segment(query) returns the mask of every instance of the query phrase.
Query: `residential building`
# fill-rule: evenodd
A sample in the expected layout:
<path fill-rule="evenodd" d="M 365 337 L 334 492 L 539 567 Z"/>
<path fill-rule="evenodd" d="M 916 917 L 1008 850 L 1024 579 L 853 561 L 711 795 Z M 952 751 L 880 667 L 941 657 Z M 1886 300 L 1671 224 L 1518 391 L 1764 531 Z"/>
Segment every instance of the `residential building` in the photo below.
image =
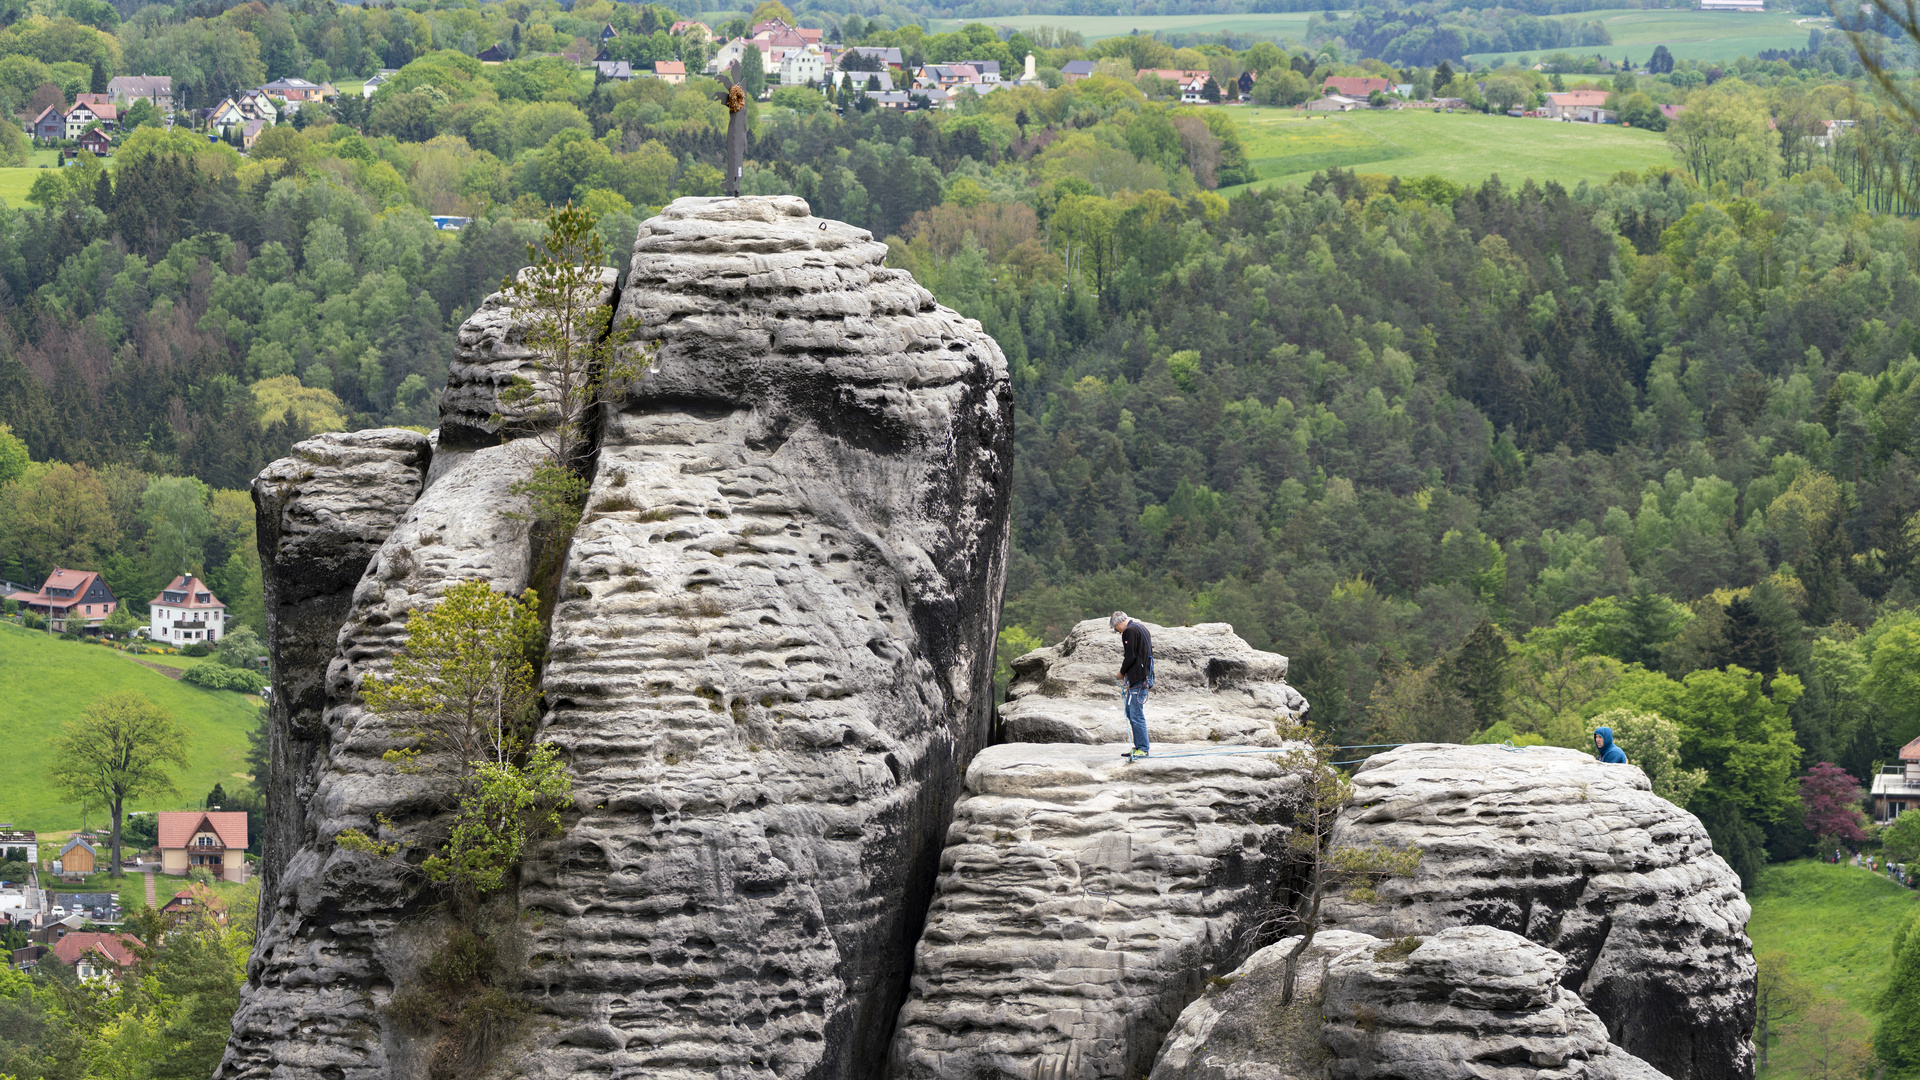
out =
<path fill-rule="evenodd" d="M 839 70 L 832 73 L 831 81 L 835 82 L 838 88 L 849 88 L 892 93 L 896 89 L 891 72 L 876 72 Z"/>
<path fill-rule="evenodd" d="M 788 48 L 802 48 L 810 44 L 817 45 L 822 42 L 822 31 L 815 29 L 804 29 L 792 27 L 780 20 L 765 20 L 754 26 L 748 35 L 750 40 L 765 47 Z"/>
<path fill-rule="evenodd" d="M 866 91 L 866 97 L 874 101 L 878 107 L 900 110 L 906 110 L 912 107 L 913 97 L 904 91 Z"/>
<path fill-rule="evenodd" d="M 1068 61 L 1061 69 L 1067 83 L 1071 83 L 1090 77 L 1096 72 L 1096 62 L 1089 60 Z"/>
<path fill-rule="evenodd" d="M 189 574 L 177 577 L 150 602 L 150 638 L 157 642 L 182 645 L 196 642 L 215 643 L 223 636 L 226 619 L 225 604 L 202 582 Z"/>
<path fill-rule="evenodd" d="M 59 105 L 50 105 L 35 118 L 31 125 L 31 134 L 36 141 L 49 142 L 65 139 L 65 126 L 64 107 Z"/>
<path fill-rule="evenodd" d="M 500 44 L 496 43 L 479 53 L 476 57 L 482 64 L 493 65 L 507 62 L 512 58 Z"/>
<path fill-rule="evenodd" d="M 1320 98 L 1311 100 L 1299 107 L 1306 111 L 1323 112 L 1342 112 L 1367 107 L 1365 100 L 1358 100 L 1337 94 L 1331 94 Z"/>
<path fill-rule="evenodd" d="M 248 122 L 241 130 L 240 147 L 243 153 L 250 151 L 267 126 L 266 121 L 257 119 Z"/>
<path fill-rule="evenodd" d="M 225 924 L 228 916 L 227 908 L 212 891 L 203 885 L 195 884 L 189 890 L 176 893 L 168 902 L 159 908 L 159 913 L 175 923 L 182 922 L 203 914 L 221 924 Z"/>
<path fill-rule="evenodd" d="M 73 967 L 78 978 L 83 981 L 116 978 L 136 961 L 133 950 L 141 945 L 139 939 L 125 933 L 80 931 L 66 934 L 50 947 L 50 952 Z"/>
<path fill-rule="evenodd" d="M 173 106 L 173 89 L 171 76 L 142 75 L 138 76 L 118 76 L 109 80 L 108 96 L 114 103 L 129 107 L 135 100 L 144 99 L 149 101 L 164 113 L 171 113 Z"/>
<path fill-rule="evenodd" d="M 1374 92 L 1389 93 L 1393 91 L 1393 83 L 1387 78 L 1355 77 L 1329 77 L 1323 83 L 1322 92 L 1331 89 L 1335 94 L 1365 102 Z"/>
<path fill-rule="evenodd" d="M 710 40 L 715 36 L 714 32 L 711 27 L 703 22 L 683 20 L 673 23 L 669 30 L 669 36 L 680 36 L 692 33 L 697 33 Z"/>
<path fill-rule="evenodd" d="M 1873 820 L 1879 824 L 1889 823 L 1905 811 L 1920 808 L 1920 738 L 1915 738 L 1899 750 L 1897 756 L 1901 764 L 1884 766 L 1874 777 L 1870 792 Z"/>
<path fill-rule="evenodd" d="M 237 811 L 163 811 L 158 814 L 158 830 L 162 872 L 174 875 L 185 875 L 191 870 L 201 870 L 230 881 L 244 882 L 248 876 L 244 853 L 248 843 L 247 814 Z"/>
<path fill-rule="evenodd" d="M 76 834 L 66 842 L 55 861 L 54 872 L 62 874 L 91 874 L 100 869 L 98 853 L 94 845 L 95 838 L 87 834 Z"/>
<path fill-rule="evenodd" d="M 328 96 L 327 91 L 332 88 L 300 78 L 283 78 L 262 85 L 257 89 L 271 97 L 276 97 L 293 104 L 298 104 L 310 101 L 323 101 Z"/>
<path fill-rule="evenodd" d="M 799 86 L 825 83 L 827 69 L 826 58 L 818 45 L 811 45 L 803 48 L 786 49 L 783 53 L 778 70 L 780 84 L 786 86 Z"/>
<path fill-rule="evenodd" d="M 1184 87 L 1197 79 L 1204 81 L 1210 74 L 1207 70 L 1187 69 L 1140 69 L 1135 72 L 1135 80 L 1151 75 L 1164 81 L 1171 82 Z"/>
<path fill-rule="evenodd" d="M 81 100 L 70 106 L 65 115 L 66 139 L 78 139 L 88 126 L 97 122 L 103 127 L 110 128 L 117 123 L 117 108 L 110 104 Z"/>
<path fill-rule="evenodd" d="M 14 828 L 10 823 L 0 823 L 0 861 L 22 861 L 32 866 L 38 864 L 38 853 L 37 835 L 34 830 Z"/>
<path fill-rule="evenodd" d="M 256 88 L 246 91 L 238 100 L 238 104 L 247 119 L 257 119 L 264 120 L 269 124 L 277 123 L 280 115 L 279 107 L 268 94 Z"/>
<path fill-rule="evenodd" d="M 674 85 L 681 85 L 685 83 L 686 77 L 686 70 L 684 61 L 672 61 L 661 60 L 652 62 L 651 69 L 653 76 Z"/>
<path fill-rule="evenodd" d="M 608 80 L 626 82 L 635 77 L 629 61 L 620 60 L 618 61 L 593 61 L 597 76 Z"/>
<path fill-rule="evenodd" d="M 604 25 L 599 35 L 599 41 L 603 44 L 610 40 L 620 36 L 619 31 L 609 23 Z"/>
<path fill-rule="evenodd" d="M 97 128 L 90 131 L 83 132 L 78 141 L 82 149 L 100 157 L 108 156 L 111 149 L 112 138 L 105 130 Z"/>
<path fill-rule="evenodd" d="M 1616 118 L 1615 113 L 1605 108 L 1609 93 L 1599 90 L 1581 90 L 1547 94 L 1542 112 L 1549 118 L 1592 123 L 1612 123 Z"/>
<path fill-rule="evenodd" d="M 964 64 L 973 68 L 978 74 L 979 81 L 989 83 L 999 83 L 1002 79 L 1000 62 L 993 60 L 966 60 Z"/>
<path fill-rule="evenodd" d="M 981 75 L 971 64 L 929 64 L 921 67 L 914 74 L 914 85 L 927 87 L 950 88 L 979 81 Z"/>
<path fill-rule="evenodd" d="M 382 69 L 364 82 L 362 89 L 362 98 L 370 98 L 376 93 L 380 86 L 384 85 L 393 75 L 397 74 L 397 69 Z"/>
<path fill-rule="evenodd" d="M 55 568 L 37 593 L 16 592 L 6 597 L 17 602 L 24 608 L 46 617 L 53 632 L 97 630 L 118 605 L 110 589 L 97 572 Z"/>
<path fill-rule="evenodd" d="M 733 65 L 741 62 L 745 49 L 755 46 L 744 38 L 736 37 L 719 47 L 709 62 L 707 70 L 715 72 L 725 72 Z"/>

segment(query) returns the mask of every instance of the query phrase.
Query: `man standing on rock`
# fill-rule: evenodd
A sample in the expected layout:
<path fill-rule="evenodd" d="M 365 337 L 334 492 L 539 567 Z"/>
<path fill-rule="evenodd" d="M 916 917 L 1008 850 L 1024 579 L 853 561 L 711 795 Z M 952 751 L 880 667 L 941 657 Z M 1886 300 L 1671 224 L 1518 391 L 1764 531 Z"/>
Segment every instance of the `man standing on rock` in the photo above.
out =
<path fill-rule="evenodd" d="M 1120 610 L 1110 616 L 1110 627 L 1122 636 L 1123 662 L 1117 677 L 1122 684 L 1124 709 L 1131 731 L 1132 747 L 1128 756 L 1129 761 L 1148 757 L 1149 741 L 1144 714 L 1144 702 L 1153 682 L 1153 666 L 1151 638 L 1145 627 Z"/>

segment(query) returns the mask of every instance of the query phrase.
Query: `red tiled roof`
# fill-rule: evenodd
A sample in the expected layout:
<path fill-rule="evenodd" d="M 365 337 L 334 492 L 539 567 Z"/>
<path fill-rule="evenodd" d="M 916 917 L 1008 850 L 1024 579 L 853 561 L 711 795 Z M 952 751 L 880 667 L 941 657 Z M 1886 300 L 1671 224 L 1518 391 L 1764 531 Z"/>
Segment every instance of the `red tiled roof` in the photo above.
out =
<path fill-rule="evenodd" d="M 51 946 L 51 951 L 70 966 L 76 964 L 88 952 L 98 953 L 122 968 L 132 965 L 135 959 L 130 948 L 140 946 L 140 940 L 126 933 L 76 932 L 68 933 Z"/>
<path fill-rule="evenodd" d="M 1920 738 L 1916 738 L 1902 747 L 1898 754 L 1899 759 L 1905 761 L 1920 761 Z"/>
<path fill-rule="evenodd" d="M 99 576 L 97 572 L 55 568 L 49 575 L 38 593 L 13 593 L 8 598 L 21 602 L 65 609 L 80 602 Z M 47 594 L 51 588 L 71 589 L 71 596 L 55 597 Z"/>
<path fill-rule="evenodd" d="M 149 605 L 162 605 L 170 607 L 197 608 L 225 608 L 224 604 L 210 589 L 205 583 L 189 575 L 179 575 L 158 594 Z M 186 594 L 185 599 L 180 601 L 164 599 L 167 593 L 182 593 Z M 203 593 L 209 598 L 206 602 L 199 601 L 197 597 Z"/>
<path fill-rule="evenodd" d="M 201 831 L 203 821 L 217 834 L 225 847 L 231 849 L 244 849 L 248 844 L 247 815 L 243 812 L 199 811 L 163 811 L 158 814 L 158 847 L 165 849 L 181 849 L 188 848 L 194 835 Z"/>
<path fill-rule="evenodd" d="M 161 912 L 175 912 L 194 907 L 196 902 L 191 892 L 178 892 L 169 901 L 160 908 Z"/>
<path fill-rule="evenodd" d="M 685 63 L 681 61 L 655 61 L 653 67 L 656 75 L 686 75 Z"/>
<path fill-rule="evenodd" d="M 1606 91 L 1594 90 L 1580 90 L 1546 94 L 1548 102 L 1561 107 L 1603 107 L 1609 95 Z"/>
<path fill-rule="evenodd" d="M 1367 77 L 1328 77 L 1323 84 L 1323 89 L 1330 87 L 1343 96 L 1366 98 L 1374 91 L 1389 92 L 1393 89 L 1392 84 L 1388 79 Z"/>

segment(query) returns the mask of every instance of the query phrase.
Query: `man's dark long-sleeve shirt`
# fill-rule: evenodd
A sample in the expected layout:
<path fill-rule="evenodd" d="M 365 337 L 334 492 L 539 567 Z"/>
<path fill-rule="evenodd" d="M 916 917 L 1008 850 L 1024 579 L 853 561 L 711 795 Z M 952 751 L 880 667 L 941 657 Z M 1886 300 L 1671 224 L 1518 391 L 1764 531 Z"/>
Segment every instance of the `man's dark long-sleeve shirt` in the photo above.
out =
<path fill-rule="evenodd" d="M 1131 686 L 1138 686 L 1147 682 L 1152 668 L 1150 636 L 1145 627 L 1137 620 L 1130 620 L 1122 633 L 1123 653 L 1121 675 Z"/>

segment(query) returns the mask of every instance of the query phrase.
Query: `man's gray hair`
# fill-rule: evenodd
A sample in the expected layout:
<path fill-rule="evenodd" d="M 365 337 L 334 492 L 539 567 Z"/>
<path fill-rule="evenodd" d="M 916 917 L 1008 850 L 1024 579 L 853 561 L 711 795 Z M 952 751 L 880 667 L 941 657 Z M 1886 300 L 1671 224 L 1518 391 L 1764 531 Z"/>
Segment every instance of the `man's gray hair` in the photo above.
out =
<path fill-rule="evenodd" d="M 1130 621 L 1130 617 L 1123 611 L 1116 611 L 1110 616 L 1109 623 L 1110 629 L 1117 629 L 1122 623 Z"/>

